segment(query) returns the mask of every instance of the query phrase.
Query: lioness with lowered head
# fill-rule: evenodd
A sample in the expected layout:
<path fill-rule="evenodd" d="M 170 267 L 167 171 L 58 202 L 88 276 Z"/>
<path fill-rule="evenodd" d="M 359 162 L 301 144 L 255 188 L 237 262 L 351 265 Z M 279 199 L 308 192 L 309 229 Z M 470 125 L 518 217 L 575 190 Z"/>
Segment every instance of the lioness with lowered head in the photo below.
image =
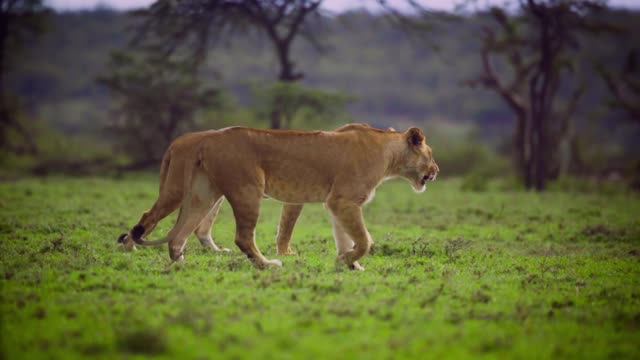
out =
<path fill-rule="evenodd" d="M 363 270 L 357 261 L 368 252 L 372 242 L 362 217 L 362 205 L 373 197 L 376 187 L 384 180 L 395 177 L 402 177 L 410 182 L 415 191 L 423 192 L 428 180 L 435 180 L 439 169 L 420 129 L 411 128 L 404 133 L 352 124 L 336 131 L 281 131 L 235 127 L 184 135 L 175 140 L 162 161 L 160 195 L 151 209 L 144 213 L 138 224 L 120 238 L 127 248 L 135 242 L 140 245 L 153 245 L 169 243 L 169 253 L 172 260 L 181 260 L 187 237 L 195 231 L 202 243 L 211 240 L 204 230 L 209 230 L 212 211 L 216 213 L 223 196 L 227 198 L 233 210 L 236 222 L 235 244 L 260 268 L 270 265 L 282 266 L 280 260 L 267 260 L 255 245 L 254 236 L 261 200 L 265 195 L 292 205 L 323 201 L 331 213 L 339 263 L 345 263 L 349 268 Z M 165 238 L 154 241 L 143 240 L 159 221 L 180 206 L 180 212 L 177 222 Z M 182 149 L 176 152 L 170 151 L 174 147 Z"/>

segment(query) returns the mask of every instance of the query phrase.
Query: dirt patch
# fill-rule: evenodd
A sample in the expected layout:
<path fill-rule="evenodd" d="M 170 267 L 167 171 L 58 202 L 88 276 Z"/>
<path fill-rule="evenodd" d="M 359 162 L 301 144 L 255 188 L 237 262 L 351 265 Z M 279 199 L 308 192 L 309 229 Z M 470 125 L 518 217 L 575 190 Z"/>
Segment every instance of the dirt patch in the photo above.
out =
<path fill-rule="evenodd" d="M 466 248 L 470 246 L 472 242 L 461 237 L 456 238 L 444 240 L 443 245 L 443 250 L 447 258 L 451 261 L 455 261 L 459 256 L 459 251 Z"/>
<path fill-rule="evenodd" d="M 153 329 L 146 329 L 144 330 L 139 330 L 131 332 L 125 332 L 120 334 L 118 341 L 118 347 L 122 352 L 137 354 L 149 354 L 149 355 L 165 353 L 168 347 L 166 341 L 166 335 L 161 331 Z"/>
<path fill-rule="evenodd" d="M 588 236 L 594 236 L 601 235 L 608 236 L 613 234 L 617 232 L 613 230 L 604 225 L 600 224 L 599 225 L 589 226 L 585 227 L 582 231 L 582 234 Z"/>
<path fill-rule="evenodd" d="M 491 301 L 491 296 L 484 292 L 480 290 L 476 290 L 471 296 L 471 301 L 474 303 L 487 303 Z"/>

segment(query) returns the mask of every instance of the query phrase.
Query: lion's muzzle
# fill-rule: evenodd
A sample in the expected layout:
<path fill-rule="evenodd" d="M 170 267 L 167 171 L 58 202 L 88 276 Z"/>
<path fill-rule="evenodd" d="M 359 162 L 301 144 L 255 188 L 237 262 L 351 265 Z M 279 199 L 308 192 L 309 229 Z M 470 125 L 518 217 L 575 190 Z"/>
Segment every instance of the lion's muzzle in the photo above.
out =
<path fill-rule="evenodd" d="M 435 181 L 437 176 L 439 172 L 439 167 L 435 161 L 434 160 L 431 166 L 430 165 L 430 170 L 428 175 L 425 175 L 426 180 L 431 181 Z"/>

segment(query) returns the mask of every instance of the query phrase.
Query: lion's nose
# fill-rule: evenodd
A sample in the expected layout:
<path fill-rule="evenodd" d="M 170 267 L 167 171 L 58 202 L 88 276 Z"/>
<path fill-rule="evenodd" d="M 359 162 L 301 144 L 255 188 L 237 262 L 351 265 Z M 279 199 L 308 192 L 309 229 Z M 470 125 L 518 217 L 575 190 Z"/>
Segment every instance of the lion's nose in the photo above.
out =
<path fill-rule="evenodd" d="M 438 164 L 434 161 L 433 163 L 432 172 L 431 177 L 430 175 L 432 181 L 435 180 L 440 170 Z"/>
<path fill-rule="evenodd" d="M 435 164 L 431 167 L 431 172 L 428 177 L 429 182 L 430 181 L 434 181 L 436 178 L 439 172 L 439 168 L 437 164 L 433 163 Z"/>

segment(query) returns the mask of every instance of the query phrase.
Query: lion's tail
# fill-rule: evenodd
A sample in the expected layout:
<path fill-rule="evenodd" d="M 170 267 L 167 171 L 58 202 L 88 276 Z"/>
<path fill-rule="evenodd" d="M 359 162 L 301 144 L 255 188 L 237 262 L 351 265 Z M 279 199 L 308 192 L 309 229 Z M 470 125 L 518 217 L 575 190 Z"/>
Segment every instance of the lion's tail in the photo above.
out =
<path fill-rule="evenodd" d="M 144 240 L 139 236 L 132 236 L 135 243 L 142 246 L 152 246 L 159 245 L 170 242 L 184 225 L 191 211 L 191 203 L 194 174 L 202 161 L 202 156 L 201 151 L 198 151 L 198 155 L 190 159 L 184 163 L 184 175 L 182 204 L 177 221 L 172 230 L 166 237 L 156 240 Z M 172 170 L 171 168 L 171 155 L 169 148 L 163 157 L 160 173 L 160 189 L 162 190 L 166 180 Z M 172 169 L 175 171 L 180 171 L 177 169 Z"/>
<path fill-rule="evenodd" d="M 161 163 L 160 172 L 160 192 L 161 194 L 165 183 L 168 176 L 170 163 L 171 161 L 171 145 L 165 152 L 162 159 Z"/>

